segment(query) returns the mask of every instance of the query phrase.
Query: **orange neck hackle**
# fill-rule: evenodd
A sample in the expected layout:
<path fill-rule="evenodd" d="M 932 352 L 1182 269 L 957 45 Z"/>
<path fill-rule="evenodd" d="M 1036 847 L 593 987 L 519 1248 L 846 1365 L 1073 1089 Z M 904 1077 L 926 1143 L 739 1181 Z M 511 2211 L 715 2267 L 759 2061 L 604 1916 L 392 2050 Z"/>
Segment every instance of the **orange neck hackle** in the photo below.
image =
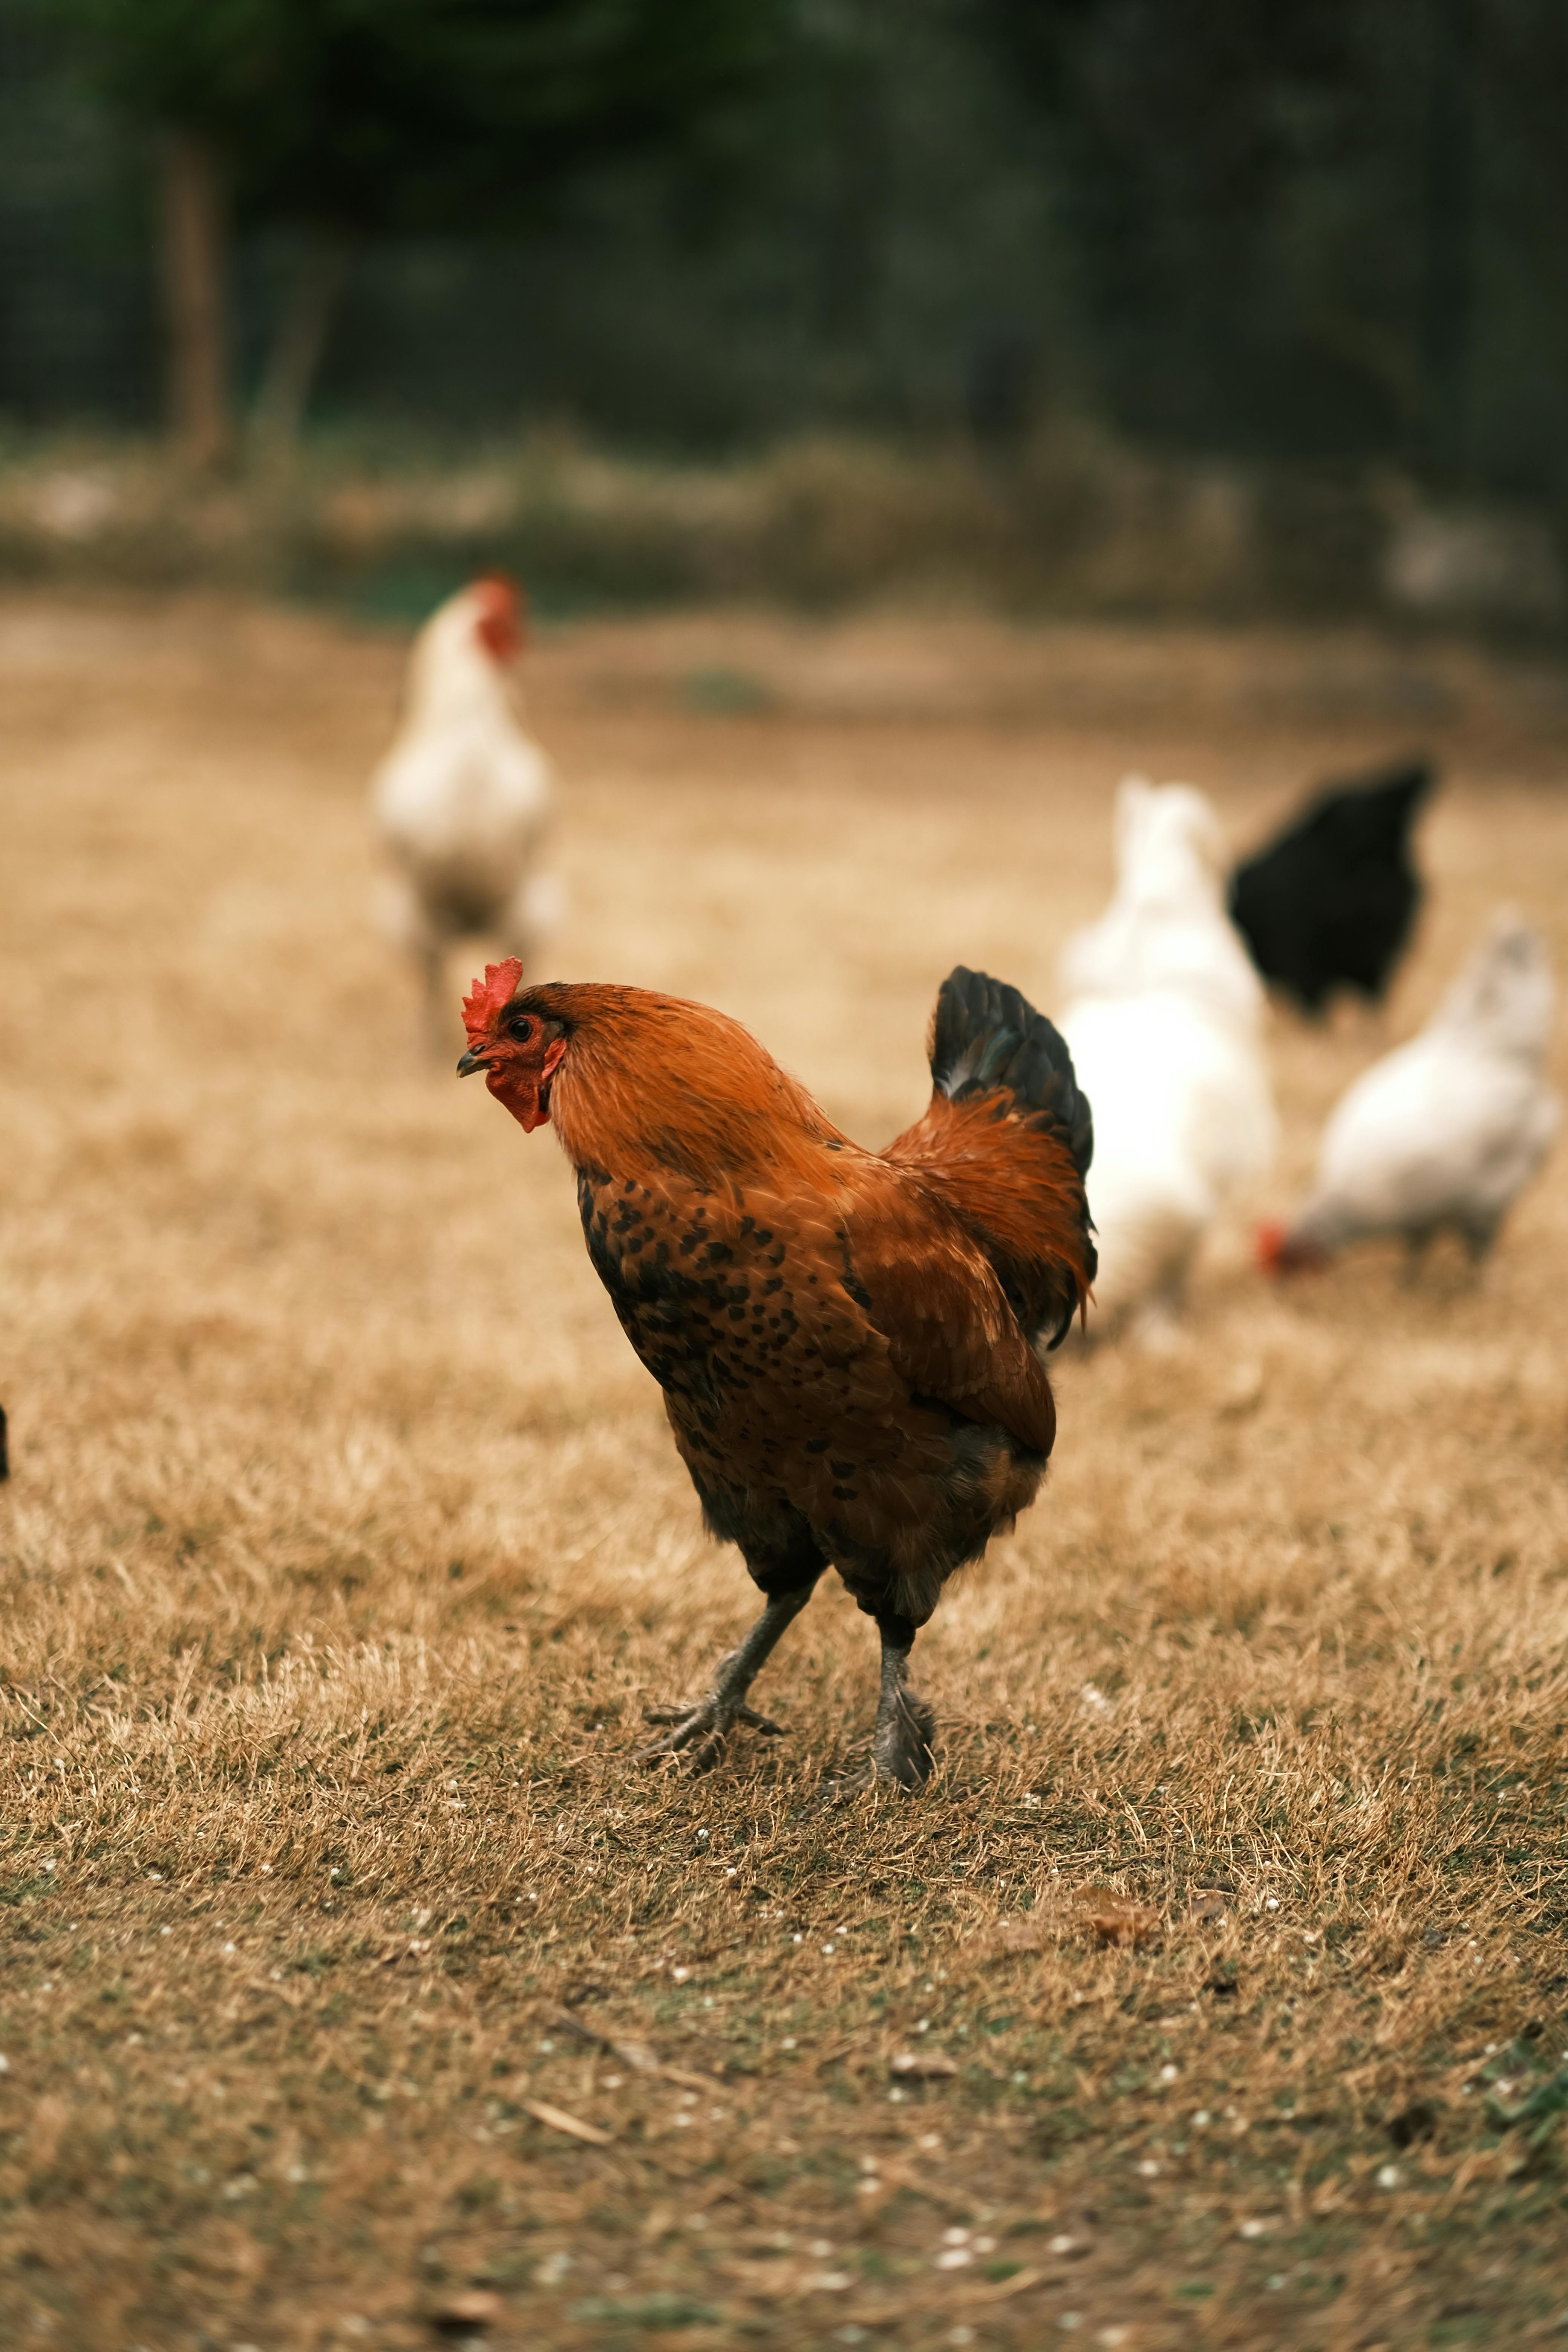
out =
<path fill-rule="evenodd" d="M 471 1053 L 485 1059 L 490 1090 L 529 1127 L 536 1094 L 574 1166 L 653 1165 L 678 1170 L 700 1185 L 715 1185 L 771 1175 L 805 1182 L 822 1179 L 825 1143 L 847 1154 L 855 1152 L 800 1086 L 739 1023 L 712 1008 L 650 992 L 600 983 L 519 985 L 520 967 L 511 960 L 488 968 L 464 1003 Z M 515 1033 L 521 1017 L 533 1024 L 533 1034 L 520 1042 Z"/>

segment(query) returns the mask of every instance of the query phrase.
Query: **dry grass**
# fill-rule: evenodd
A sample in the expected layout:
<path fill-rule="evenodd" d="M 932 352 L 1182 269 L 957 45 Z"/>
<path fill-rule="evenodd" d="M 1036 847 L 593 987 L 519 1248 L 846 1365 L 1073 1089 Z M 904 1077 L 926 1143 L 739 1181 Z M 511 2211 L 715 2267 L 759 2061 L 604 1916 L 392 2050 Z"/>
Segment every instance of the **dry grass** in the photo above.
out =
<path fill-rule="evenodd" d="M 16 1473 L 0 1505 L 5 1577 L 0 2336 L 70 2349 L 412 2346 L 467 2292 L 499 2345 L 1045 2345 L 1343 2347 L 1544 2341 L 1566 2302 L 1562 2149 L 1488 2111 L 1491 2080 L 1541 2088 L 1568 2045 L 1563 1948 L 1568 1505 L 1561 1484 L 1568 1223 L 1560 1163 L 1522 1206 L 1480 1288 L 1446 1262 L 1416 1290 L 1371 1255 L 1313 1287 L 1266 1293 L 1234 1234 L 1215 1243 L 1178 1351 L 1069 1361 L 1048 1497 L 944 1605 L 916 1661 L 943 1725 L 941 1773 L 920 1800 L 824 1811 L 821 1781 L 868 1721 L 871 1636 L 838 1591 L 822 1592 L 763 1685 L 792 1733 L 695 1784 L 629 1765 L 641 1704 L 690 1687 L 752 1606 L 737 1560 L 705 1545 L 657 1404 L 588 1269 L 559 1154 L 413 1055 L 413 1000 L 370 931 L 361 782 L 389 723 L 400 646 L 255 607 L 12 604 L 0 611 L 5 1363 Z M 1132 761 L 1209 785 L 1245 838 L 1314 770 L 1427 731 L 1454 762 L 1428 835 L 1435 903 L 1387 1026 L 1409 1028 L 1499 897 L 1521 896 L 1568 950 L 1568 736 L 1558 683 L 1431 648 L 866 623 L 832 633 L 692 618 L 563 635 L 538 657 L 536 709 L 567 779 L 575 914 L 561 968 L 701 993 L 746 1017 L 857 1133 L 879 1139 L 916 1108 L 933 982 L 961 955 L 1049 998 L 1057 942 L 1104 895 L 1109 788 Z M 1362 1021 L 1312 1035 L 1279 1022 L 1288 1199 L 1325 1107 L 1375 1042 Z M 663 2073 L 581 2037 L 647 2045 Z"/>

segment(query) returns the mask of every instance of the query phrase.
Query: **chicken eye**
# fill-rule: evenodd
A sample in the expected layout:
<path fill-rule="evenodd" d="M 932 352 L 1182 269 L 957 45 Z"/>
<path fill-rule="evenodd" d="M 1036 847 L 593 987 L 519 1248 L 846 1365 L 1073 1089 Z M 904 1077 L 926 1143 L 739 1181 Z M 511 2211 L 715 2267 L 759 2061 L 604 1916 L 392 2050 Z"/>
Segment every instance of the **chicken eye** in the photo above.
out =
<path fill-rule="evenodd" d="M 533 1034 L 533 1023 L 528 1015 L 517 1015 L 507 1023 L 508 1033 L 515 1039 L 525 1043 Z"/>

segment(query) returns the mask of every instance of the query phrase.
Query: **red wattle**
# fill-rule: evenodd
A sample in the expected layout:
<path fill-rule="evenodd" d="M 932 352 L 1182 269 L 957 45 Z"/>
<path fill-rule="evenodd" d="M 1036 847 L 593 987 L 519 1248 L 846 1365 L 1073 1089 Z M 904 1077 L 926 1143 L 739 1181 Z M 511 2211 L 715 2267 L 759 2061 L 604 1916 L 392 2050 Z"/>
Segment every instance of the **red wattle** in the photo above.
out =
<path fill-rule="evenodd" d="M 1267 1273 L 1277 1275 L 1284 1271 L 1284 1248 L 1287 1230 L 1278 1221 L 1266 1221 L 1258 1224 L 1256 1235 L 1256 1248 L 1258 1265 Z"/>

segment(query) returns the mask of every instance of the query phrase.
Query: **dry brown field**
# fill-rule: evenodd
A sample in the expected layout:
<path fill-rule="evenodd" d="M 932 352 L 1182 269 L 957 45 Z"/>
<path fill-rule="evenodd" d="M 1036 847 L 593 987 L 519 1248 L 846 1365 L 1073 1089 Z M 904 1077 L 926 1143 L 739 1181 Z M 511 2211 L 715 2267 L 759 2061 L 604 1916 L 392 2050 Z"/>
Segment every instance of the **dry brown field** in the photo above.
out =
<path fill-rule="evenodd" d="M 363 782 L 393 720 L 405 641 L 330 615 L 210 599 L 154 603 L 10 597 L 0 604 L 0 1396 L 10 1410 L 15 1475 L 0 1494 L 4 1804 L 0 1806 L 0 2341 L 50 2352 L 370 2352 L 465 2336 L 510 2347 L 1354 2347 L 1547 2343 L 1568 2323 L 1568 1783 L 1567 1156 L 1521 1202 L 1483 1280 L 1441 1252 L 1416 1284 L 1377 1250 L 1283 1290 L 1253 1271 L 1243 1223 L 1215 1237 L 1174 1348 L 1063 1351 L 1058 1451 L 1043 1501 L 948 1595 L 914 1662 L 941 1721 L 939 1773 L 920 1797 L 825 1803 L 825 1785 L 870 1721 L 875 1638 L 839 1589 L 822 1589 L 758 1686 L 788 1731 L 697 1780 L 634 1765 L 643 1705 L 693 1689 L 753 1606 L 739 1559 L 706 1543 L 658 1405 L 590 1271 L 560 1152 L 417 1055 L 415 993 L 374 934 Z M 1425 835 L 1430 908 L 1386 1015 L 1271 1028 L 1286 1142 L 1259 1208 L 1289 1206 L 1328 1105 L 1371 1054 L 1419 1022 L 1494 903 L 1522 900 L 1568 961 L 1568 684 L 1542 667 L 1361 637 L 1020 628 L 934 614 L 815 625 L 737 614 L 577 625 L 545 637 L 530 672 L 535 723 L 558 761 L 573 912 L 554 967 L 709 998 L 745 1019 L 858 1138 L 885 1140 L 921 1103 L 929 1003 L 955 960 L 988 966 L 1050 1007 L 1058 942 L 1107 893 L 1110 793 L 1128 767 L 1201 783 L 1247 843 L 1314 776 L 1424 740 L 1448 763 Z"/>

